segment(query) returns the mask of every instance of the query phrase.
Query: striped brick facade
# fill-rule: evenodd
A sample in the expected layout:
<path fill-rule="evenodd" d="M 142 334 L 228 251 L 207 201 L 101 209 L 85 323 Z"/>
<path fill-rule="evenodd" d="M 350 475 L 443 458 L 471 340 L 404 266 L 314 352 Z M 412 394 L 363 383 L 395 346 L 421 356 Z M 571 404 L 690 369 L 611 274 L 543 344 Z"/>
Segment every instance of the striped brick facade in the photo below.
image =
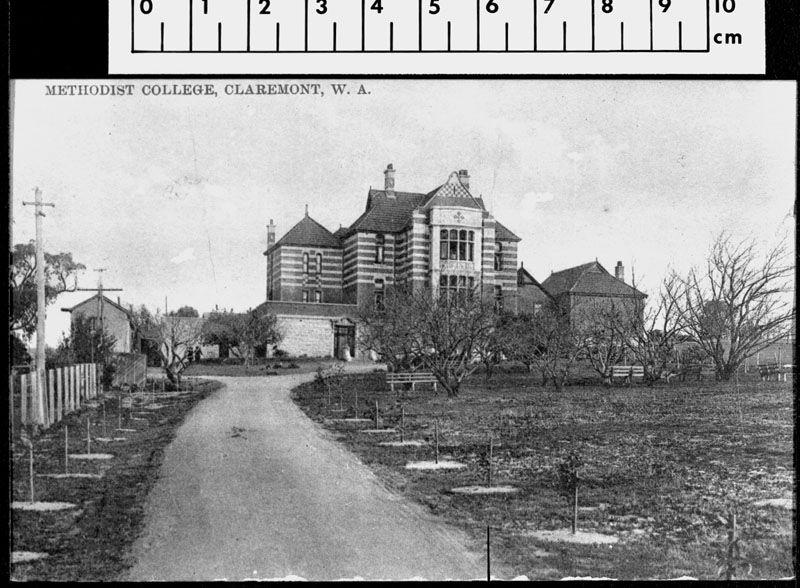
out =
<path fill-rule="evenodd" d="M 281 307 L 280 318 L 293 337 L 302 330 L 299 320 L 307 327 L 313 324 L 305 319 L 318 316 L 320 308 L 312 309 L 315 304 L 333 304 L 326 316 L 332 329 L 336 329 L 337 312 L 343 316 L 355 317 L 359 306 L 375 304 L 379 291 L 386 292 L 397 286 L 422 288 L 437 292 L 441 284 L 452 280 L 474 284 L 486 296 L 501 296 L 504 309 L 515 313 L 517 285 L 517 245 L 519 238 L 497 222 L 485 208 L 482 201 L 469 192 L 469 177 L 465 170 L 453 173 L 446 183 L 427 194 L 394 191 L 394 170 L 390 164 L 386 171 L 386 189 L 369 191 L 366 210 L 350 227 L 331 233 L 307 216 L 275 244 L 273 224 L 268 228 L 267 272 L 267 306 Z M 310 355 L 316 339 L 321 339 L 316 350 L 321 355 L 328 355 L 333 345 L 329 337 L 303 337 L 303 345 L 294 346 Z M 457 245 L 451 251 L 450 240 L 443 242 L 442 234 L 470 237 L 469 246 Z M 317 335 L 328 328 L 320 318 L 314 318 L 314 331 Z M 322 270 L 316 272 L 316 257 L 322 255 Z M 283 303 L 293 303 L 292 314 L 287 314 Z M 495 270 L 495 263 L 502 247 L 499 270 Z M 308 269 L 302 260 L 308 255 Z M 321 300 L 314 296 L 321 292 Z"/>

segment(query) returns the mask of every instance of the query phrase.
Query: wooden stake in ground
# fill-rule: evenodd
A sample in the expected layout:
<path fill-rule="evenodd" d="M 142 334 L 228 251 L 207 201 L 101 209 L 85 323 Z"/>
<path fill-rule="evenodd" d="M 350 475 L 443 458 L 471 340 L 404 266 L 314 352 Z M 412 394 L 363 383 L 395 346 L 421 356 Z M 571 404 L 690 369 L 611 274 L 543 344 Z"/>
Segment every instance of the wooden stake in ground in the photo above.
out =
<path fill-rule="evenodd" d="M 577 530 L 578 514 L 578 484 L 576 483 L 574 487 L 573 511 L 572 530 L 572 534 L 576 534 Z"/>
<path fill-rule="evenodd" d="M 91 455 L 91 446 L 90 427 L 90 417 L 87 416 L 87 455 Z"/>
<path fill-rule="evenodd" d="M 355 389 L 354 407 L 355 415 L 354 413 L 354 418 L 358 418 L 358 392 L 357 385 Z"/>
<path fill-rule="evenodd" d="M 439 422 L 438 417 L 435 420 L 435 463 L 439 464 Z"/>
<path fill-rule="evenodd" d="M 488 525 L 487 527 L 487 581 L 491 581 L 491 559 L 490 538 L 491 540 L 490 528 Z"/>
<path fill-rule="evenodd" d="M 121 394 L 122 396 L 121 391 L 119 391 L 118 394 L 118 429 L 122 429 L 122 415 Z"/>
<path fill-rule="evenodd" d="M 378 411 L 379 409 L 378 402 L 376 399 L 375 404 L 375 429 L 378 430 L 379 428 L 379 415 Z"/>
<path fill-rule="evenodd" d="M 401 406 L 401 418 L 400 439 L 401 443 L 404 442 L 405 424 L 405 415 L 404 406 Z"/>
<path fill-rule="evenodd" d="M 68 430 L 68 426 L 65 425 L 65 439 L 64 443 L 65 449 L 65 474 L 69 474 L 68 464 L 69 458 L 69 445 Z"/>
<path fill-rule="evenodd" d="M 490 435 L 489 442 L 488 450 L 487 471 L 487 486 L 490 487 L 492 486 L 492 482 L 493 448 L 493 439 Z"/>
<path fill-rule="evenodd" d="M 105 399 L 103 399 L 102 407 L 103 417 L 102 415 L 103 435 L 105 437 L 107 437 L 106 420 L 106 412 Z"/>
<path fill-rule="evenodd" d="M 21 434 L 21 440 L 29 449 L 29 472 L 30 494 L 30 502 L 35 502 L 34 477 L 34 459 L 32 439 L 28 437 L 23 427 Z"/>

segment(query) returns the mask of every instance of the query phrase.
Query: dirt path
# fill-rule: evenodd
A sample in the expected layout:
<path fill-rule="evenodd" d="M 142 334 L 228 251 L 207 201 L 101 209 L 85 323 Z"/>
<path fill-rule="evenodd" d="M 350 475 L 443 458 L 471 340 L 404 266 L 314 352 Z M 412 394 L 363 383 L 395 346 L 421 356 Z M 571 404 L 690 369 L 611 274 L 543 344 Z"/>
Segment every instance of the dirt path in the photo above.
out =
<path fill-rule="evenodd" d="M 312 375 L 257 378 L 220 378 L 227 387 L 195 407 L 165 454 L 161 475 L 146 504 L 145 531 L 134 547 L 135 564 L 124 580 L 231 580 L 283 578 L 291 575 L 312 580 L 330 580 L 343 578 L 398 579 L 417 577 L 432 579 L 483 577 L 485 558 L 467 551 L 465 535 L 436 521 L 419 506 L 408 503 L 381 486 L 372 473 L 351 454 L 340 447 L 298 409 L 290 399 L 289 390 Z"/>

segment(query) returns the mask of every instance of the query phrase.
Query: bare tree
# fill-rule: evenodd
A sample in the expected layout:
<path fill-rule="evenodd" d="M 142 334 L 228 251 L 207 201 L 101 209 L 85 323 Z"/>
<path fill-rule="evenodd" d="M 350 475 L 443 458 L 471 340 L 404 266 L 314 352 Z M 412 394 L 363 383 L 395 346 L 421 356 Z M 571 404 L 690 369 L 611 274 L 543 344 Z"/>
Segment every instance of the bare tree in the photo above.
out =
<path fill-rule="evenodd" d="M 534 368 L 541 374 L 543 387 L 550 381 L 560 391 L 566 383 L 573 368 L 584 352 L 584 337 L 579 327 L 570 320 L 569 313 L 554 303 L 547 305 L 538 312 L 531 315 L 521 315 L 512 320 L 508 337 L 508 346 L 511 357 L 525 364 L 531 372 Z"/>
<path fill-rule="evenodd" d="M 795 309 L 789 294 L 792 290 L 795 267 L 793 257 L 787 247 L 785 239 L 762 254 L 753 239 L 736 241 L 724 232 L 716 236 L 709 253 L 705 268 L 693 268 L 680 282 L 681 287 L 674 297 L 674 303 L 680 315 L 681 326 L 691 340 L 699 345 L 714 362 L 717 379 L 728 381 L 747 358 L 787 336 L 794 327 Z"/>
<path fill-rule="evenodd" d="M 365 326 L 362 330 L 362 345 L 377 352 L 385 360 L 396 369 L 415 364 L 431 371 L 450 397 L 457 397 L 463 380 L 480 366 L 479 350 L 484 348 L 497 324 L 498 318 L 490 301 L 483 300 L 477 292 L 462 291 L 457 295 L 434 295 L 421 289 L 411 290 L 399 290 L 387 296 L 381 308 L 374 309 L 362 308 L 361 318 Z"/>
<path fill-rule="evenodd" d="M 585 358 L 607 385 L 611 383 L 612 367 L 620 363 L 624 358 L 631 339 L 631 328 L 636 310 L 636 303 L 628 305 L 611 300 L 610 301 L 594 302 L 587 303 L 585 307 L 581 309 L 581 342 Z"/>
<path fill-rule="evenodd" d="M 179 387 L 182 371 L 188 366 L 193 348 L 202 341 L 202 331 L 203 319 L 191 317 L 161 316 L 156 315 L 155 319 L 157 339 L 162 363 L 168 379 Z"/>
<path fill-rule="evenodd" d="M 627 315 L 627 322 L 620 323 L 620 334 L 625 338 L 628 348 L 637 362 L 643 366 L 645 381 L 649 384 L 666 377 L 672 372 L 676 345 L 684 339 L 680 308 L 678 303 L 681 286 L 680 278 L 672 271 L 663 281 L 657 294 L 650 297 L 649 304 L 642 300 L 636 302 L 635 310 Z"/>

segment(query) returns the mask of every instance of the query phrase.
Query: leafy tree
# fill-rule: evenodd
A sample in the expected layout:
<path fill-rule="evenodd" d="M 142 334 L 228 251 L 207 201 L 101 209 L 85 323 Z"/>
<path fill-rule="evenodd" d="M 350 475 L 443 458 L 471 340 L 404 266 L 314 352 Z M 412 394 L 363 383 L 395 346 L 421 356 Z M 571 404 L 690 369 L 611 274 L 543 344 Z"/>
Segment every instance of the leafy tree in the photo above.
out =
<path fill-rule="evenodd" d="M 26 365 L 30 363 L 32 358 L 28 352 L 26 345 L 16 333 L 11 332 L 9 337 L 10 343 L 10 352 L 12 365 Z"/>
<path fill-rule="evenodd" d="M 693 268 L 686 276 L 677 278 L 680 287 L 670 294 L 670 301 L 676 308 L 681 328 L 690 340 L 698 344 L 714 362 L 717 379 L 728 381 L 747 358 L 783 339 L 793 332 L 795 321 L 795 307 L 788 294 L 792 292 L 795 268 L 794 259 L 784 240 L 762 253 L 753 239 L 737 241 L 723 232 L 716 237 L 712 245 L 704 268 Z"/>
<path fill-rule="evenodd" d="M 98 328 L 92 318 L 77 314 L 72 321 L 69 336 L 64 336 L 50 358 L 53 366 L 57 367 L 79 363 L 89 363 L 108 364 L 112 356 L 116 338 L 102 328 Z"/>
<path fill-rule="evenodd" d="M 37 299 L 35 278 L 36 266 L 35 243 L 32 241 L 25 244 L 15 244 L 10 254 L 11 258 L 10 275 L 11 305 L 9 319 L 9 331 L 19 331 L 23 338 L 28 338 L 35 332 L 37 316 Z M 75 262 L 70 253 L 49 254 L 45 252 L 45 304 L 51 304 L 60 293 L 76 291 L 77 286 L 77 273 L 86 267 L 82 264 Z"/>
<path fill-rule="evenodd" d="M 170 312 L 167 316 L 186 317 L 192 317 L 196 318 L 200 316 L 197 310 L 190 306 L 181 306 L 178 310 Z"/>
<path fill-rule="evenodd" d="M 283 337 L 277 325 L 277 318 L 271 314 L 252 310 L 246 313 L 212 313 L 207 319 L 203 328 L 203 338 L 207 343 L 216 344 L 229 349 L 238 357 L 243 359 L 245 366 L 249 365 L 255 355 L 256 348 L 279 344 Z"/>

